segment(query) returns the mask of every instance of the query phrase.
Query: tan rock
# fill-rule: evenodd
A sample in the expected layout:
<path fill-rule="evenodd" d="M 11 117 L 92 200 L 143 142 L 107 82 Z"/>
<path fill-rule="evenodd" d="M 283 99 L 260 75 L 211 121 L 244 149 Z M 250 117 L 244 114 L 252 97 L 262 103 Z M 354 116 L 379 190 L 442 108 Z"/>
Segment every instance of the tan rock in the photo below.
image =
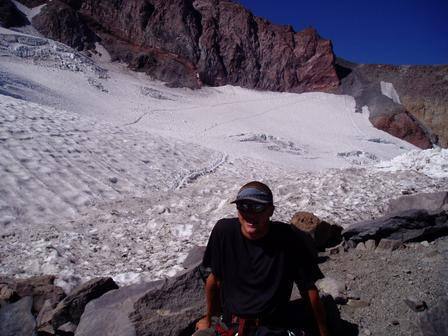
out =
<path fill-rule="evenodd" d="M 320 219 L 312 213 L 308 212 L 298 212 L 291 218 L 291 224 L 300 230 L 309 234 L 313 239 L 318 249 L 324 249 L 329 244 L 338 242 L 341 238 L 340 234 L 342 230 L 339 226 L 330 224 Z"/>

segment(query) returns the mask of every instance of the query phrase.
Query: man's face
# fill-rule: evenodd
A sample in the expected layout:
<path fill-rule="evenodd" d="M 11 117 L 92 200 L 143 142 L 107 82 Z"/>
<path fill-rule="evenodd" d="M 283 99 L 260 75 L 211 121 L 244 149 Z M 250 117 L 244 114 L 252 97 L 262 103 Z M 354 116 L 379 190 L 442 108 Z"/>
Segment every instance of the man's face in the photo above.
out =
<path fill-rule="evenodd" d="M 237 204 L 238 212 L 238 216 L 241 226 L 241 230 L 244 236 L 249 239 L 259 239 L 265 236 L 269 229 L 269 220 L 273 213 L 274 208 L 272 204 L 267 204 L 269 205 L 245 201 Z"/>

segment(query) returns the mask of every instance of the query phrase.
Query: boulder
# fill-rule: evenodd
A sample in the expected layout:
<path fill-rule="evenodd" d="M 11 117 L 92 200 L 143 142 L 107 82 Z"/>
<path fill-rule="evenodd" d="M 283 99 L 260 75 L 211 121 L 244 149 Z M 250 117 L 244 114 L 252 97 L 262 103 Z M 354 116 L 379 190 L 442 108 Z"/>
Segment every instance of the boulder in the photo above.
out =
<path fill-rule="evenodd" d="M 440 297 L 437 304 L 429 310 L 422 313 L 419 318 L 419 325 L 422 336 L 433 336 L 448 335 L 448 318 L 447 320 L 448 312 L 448 296 Z"/>
<path fill-rule="evenodd" d="M 0 286 L 0 300 L 6 301 L 9 302 L 14 302 L 20 299 L 20 297 L 15 290 L 11 288 L 7 285 L 4 284 Z"/>
<path fill-rule="evenodd" d="M 402 242 L 407 242 L 428 240 L 432 240 L 448 234 L 448 214 L 445 210 L 438 213 L 429 213 L 425 210 L 410 210 L 373 220 L 359 222 L 352 225 L 343 231 L 342 235 L 345 241 L 357 243 L 370 240 L 379 241 L 382 239 L 396 240 Z"/>
<path fill-rule="evenodd" d="M 204 284 L 199 267 L 192 270 L 188 270 L 177 276 L 166 280 L 140 298 L 134 305 L 134 311 L 130 316 L 136 331 L 136 335 L 140 336 L 161 335 L 188 335 L 193 333 L 196 320 L 203 315 L 205 307 Z"/>
<path fill-rule="evenodd" d="M 53 311 L 53 306 L 50 301 L 51 300 L 46 300 L 36 319 L 36 329 L 39 335 L 54 334 L 54 329 L 51 324 L 51 320 Z"/>
<path fill-rule="evenodd" d="M 0 26 L 6 28 L 23 26 L 29 24 L 29 23 L 26 17 L 23 13 L 19 11 L 13 2 L 9 0 L 0 0 Z"/>
<path fill-rule="evenodd" d="M 342 228 L 337 225 L 332 225 L 326 222 L 321 220 L 316 216 L 309 212 L 298 212 L 291 218 L 291 224 L 300 230 L 309 234 L 312 238 L 318 250 L 323 250 L 327 247 L 334 246 L 341 242 L 341 234 Z"/>
<path fill-rule="evenodd" d="M 135 336 L 135 328 L 129 317 L 134 310 L 134 304 L 149 291 L 160 286 L 162 281 L 137 284 L 122 287 L 116 290 L 113 290 L 94 300 L 88 303 L 78 325 L 75 336 L 87 336 L 101 334 L 112 336 Z"/>
<path fill-rule="evenodd" d="M 404 298 L 404 302 L 412 311 L 417 312 L 422 312 L 428 309 L 426 302 L 421 300 L 416 299 L 412 297 L 410 297 L 405 299 Z"/>
<path fill-rule="evenodd" d="M 444 210 L 448 212 L 448 191 L 441 191 L 443 192 L 427 193 L 420 193 L 412 195 L 408 195 L 397 198 L 390 201 L 388 206 L 387 213 L 395 213 L 413 209 L 423 209 L 429 212 L 439 212 Z"/>
<path fill-rule="evenodd" d="M 27 296 L 14 303 L 6 305 L 0 309 L 0 335 L 5 336 L 32 336 L 34 333 L 35 324 L 35 320 L 31 312 L 32 304 L 33 300 L 31 296 Z"/>
<path fill-rule="evenodd" d="M 42 276 L 34 276 L 26 279 L 4 278 L 0 279 L 0 284 L 3 283 L 16 293 L 17 297 L 23 298 L 21 297 L 31 296 L 33 299 L 33 307 L 32 311 L 36 316 L 42 308 L 47 299 L 53 307 L 65 297 L 65 294 L 62 288 L 54 285 L 55 276 L 51 275 L 44 275 Z"/>
<path fill-rule="evenodd" d="M 376 249 L 376 251 L 393 251 L 401 247 L 402 246 L 402 242 L 400 240 L 386 239 L 381 239 Z"/>
<path fill-rule="evenodd" d="M 191 335 L 194 330 L 194 321 L 203 315 L 205 307 L 204 286 L 198 266 L 169 279 L 123 287 L 117 290 L 109 292 L 100 298 L 89 303 L 82 316 L 75 334 L 77 336 L 87 336 L 101 334 L 112 336 L 157 335 Z"/>
<path fill-rule="evenodd" d="M 87 303 L 101 296 L 107 292 L 118 288 L 118 287 L 112 278 L 103 277 L 105 278 L 95 278 L 83 284 L 77 288 L 69 295 L 60 302 L 52 312 L 50 318 L 52 327 L 57 329 L 62 325 L 68 322 L 78 324 L 81 316 Z"/>
<path fill-rule="evenodd" d="M 204 253 L 205 253 L 206 246 L 194 246 L 189 252 L 185 260 L 183 261 L 182 266 L 186 269 L 194 268 L 196 266 L 201 263 L 202 263 Z"/>

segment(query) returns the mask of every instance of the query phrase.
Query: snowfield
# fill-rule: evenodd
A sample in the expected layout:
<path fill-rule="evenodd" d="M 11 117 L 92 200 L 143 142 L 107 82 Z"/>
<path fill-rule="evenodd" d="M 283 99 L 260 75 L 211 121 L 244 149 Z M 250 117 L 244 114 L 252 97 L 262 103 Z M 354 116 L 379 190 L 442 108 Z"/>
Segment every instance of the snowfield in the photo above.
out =
<path fill-rule="evenodd" d="M 58 284 L 68 290 L 79 282 L 93 277 L 110 275 L 121 284 L 150 280 L 173 275 L 182 269 L 182 262 L 192 247 L 205 244 L 212 227 L 218 218 L 235 215 L 235 209 L 228 203 L 243 183 L 256 179 L 267 182 L 273 189 L 276 206 L 275 219 L 288 221 L 296 211 L 311 211 L 323 219 L 346 227 L 356 221 L 378 217 L 383 214 L 390 200 L 404 194 L 448 190 L 448 151 L 444 149 L 421 150 L 372 127 L 368 120 L 368 110 L 356 114 L 353 97 L 318 93 L 294 94 L 255 91 L 229 86 L 196 90 L 168 88 L 140 73 L 131 72 L 122 64 L 110 63 L 108 55 L 98 46 L 99 53 L 90 58 L 54 41 L 1 29 L 0 35 L 0 274 L 23 276 L 45 273 L 58 275 Z"/>

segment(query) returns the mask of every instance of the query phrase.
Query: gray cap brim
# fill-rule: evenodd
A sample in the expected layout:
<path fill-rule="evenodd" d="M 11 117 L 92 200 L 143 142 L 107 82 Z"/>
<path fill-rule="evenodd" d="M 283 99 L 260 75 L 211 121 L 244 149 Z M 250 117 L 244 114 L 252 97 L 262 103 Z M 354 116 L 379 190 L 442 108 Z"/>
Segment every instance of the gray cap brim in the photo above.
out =
<path fill-rule="evenodd" d="M 235 203 L 243 201 L 250 201 L 265 204 L 272 204 L 273 202 L 272 195 L 270 195 L 262 191 L 255 188 L 249 187 L 250 188 L 246 188 L 239 191 L 237 197 L 230 203 Z"/>

